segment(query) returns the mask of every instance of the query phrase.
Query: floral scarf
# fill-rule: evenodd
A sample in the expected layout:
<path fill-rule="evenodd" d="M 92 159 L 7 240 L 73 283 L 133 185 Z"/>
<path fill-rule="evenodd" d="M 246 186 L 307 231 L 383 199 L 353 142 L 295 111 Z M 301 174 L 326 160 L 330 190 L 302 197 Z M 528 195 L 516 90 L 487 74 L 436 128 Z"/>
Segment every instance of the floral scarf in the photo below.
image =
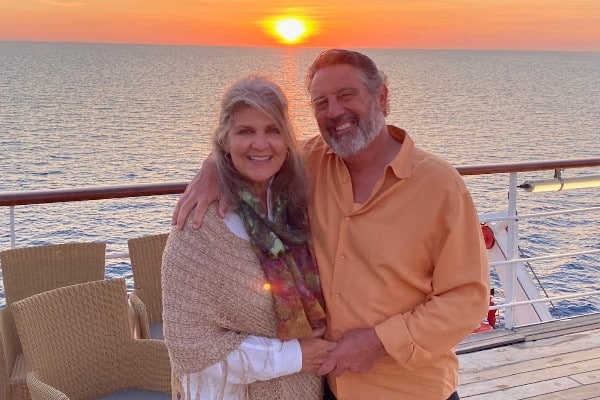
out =
<path fill-rule="evenodd" d="M 303 230 L 295 230 L 288 226 L 289 213 L 286 200 L 279 198 L 273 200 L 273 217 L 272 222 L 265 214 L 257 197 L 246 189 L 241 189 L 238 194 L 240 198 L 240 216 L 248 233 L 254 250 L 263 269 L 266 279 L 270 286 L 274 301 L 274 309 L 277 319 L 277 330 L 279 339 L 286 340 L 309 336 L 314 328 L 325 326 L 326 322 L 324 302 L 316 263 L 308 242 L 308 234 Z"/>

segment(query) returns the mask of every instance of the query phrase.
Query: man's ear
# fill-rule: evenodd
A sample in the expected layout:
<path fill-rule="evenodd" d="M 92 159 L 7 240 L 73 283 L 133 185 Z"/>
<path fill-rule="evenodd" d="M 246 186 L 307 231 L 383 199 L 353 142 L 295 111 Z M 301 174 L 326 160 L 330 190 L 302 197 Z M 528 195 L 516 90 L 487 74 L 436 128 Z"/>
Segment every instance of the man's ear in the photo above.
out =
<path fill-rule="evenodd" d="M 385 116 L 387 116 L 389 109 L 388 86 L 384 84 L 381 84 L 378 90 L 378 98 L 381 109 L 384 113 Z"/>

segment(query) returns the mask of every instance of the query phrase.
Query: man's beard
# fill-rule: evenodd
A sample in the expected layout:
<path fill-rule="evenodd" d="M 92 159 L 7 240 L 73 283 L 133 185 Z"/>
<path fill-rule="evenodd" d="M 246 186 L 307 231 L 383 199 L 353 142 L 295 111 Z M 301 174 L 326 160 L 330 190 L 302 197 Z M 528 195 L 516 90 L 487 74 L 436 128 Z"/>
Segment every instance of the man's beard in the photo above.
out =
<path fill-rule="evenodd" d="M 333 152 L 342 158 L 346 158 L 357 154 L 370 145 L 386 125 L 385 117 L 379 108 L 376 100 L 373 100 L 370 105 L 368 114 L 360 118 L 354 113 L 346 114 L 327 124 L 327 126 L 333 127 L 340 118 L 350 120 L 358 120 L 357 131 L 355 135 L 348 135 L 336 136 L 330 135 L 326 127 L 321 129 L 321 134 Z"/>

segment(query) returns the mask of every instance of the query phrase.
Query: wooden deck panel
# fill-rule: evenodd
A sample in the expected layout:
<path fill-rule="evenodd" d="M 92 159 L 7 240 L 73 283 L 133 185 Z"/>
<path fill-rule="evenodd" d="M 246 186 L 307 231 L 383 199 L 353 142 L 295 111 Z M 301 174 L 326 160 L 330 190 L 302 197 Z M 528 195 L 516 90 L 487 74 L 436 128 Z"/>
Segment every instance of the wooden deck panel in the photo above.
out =
<path fill-rule="evenodd" d="M 456 348 L 457 354 L 461 354 L 488 349 L 510 344 L 547 338 L 588 330 L 600 329 L 600 313 L 597 313 L 568 319 L 551 321 L 545 323 L 527 326 L 519 327 L 512 330 L 502 329 L 493 330 L 470 335 L 463 340 Z"/>
<path fill-rule="evenodd" d="M 522 328 L 506 332 L 486 332 L 486 338 L 469 338 L 461 343 L 462 349 L 459 355 L 460 365 L 459 394 L 462 400 L 491 400 L 495 399 L 528 400 L 538 399 L 553 400 L 565 399 L 574 400 L 600 400 L 600 329 L 598 316 L 589 316 L 567 321 L 559 321 Z M 483 344 L 483 350 L 476 350 L 477 343 Z M 488 348 L 495 341 L 499 344 L 496 348 Z"/>

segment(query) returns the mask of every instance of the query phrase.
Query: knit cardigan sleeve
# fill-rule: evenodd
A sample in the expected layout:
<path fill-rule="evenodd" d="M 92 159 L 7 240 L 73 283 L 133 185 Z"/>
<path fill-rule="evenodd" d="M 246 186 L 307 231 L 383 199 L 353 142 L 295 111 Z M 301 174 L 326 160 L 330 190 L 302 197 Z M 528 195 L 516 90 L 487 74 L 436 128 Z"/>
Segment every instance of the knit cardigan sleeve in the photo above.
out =
<path fill-rule="evenodd" d="M 215 206 L 210 206 L 200 229 L 192 229 L 190 218 L 182 230 L 175 228 L 171 231 L 163 254 L 162 271 L 163 321 L 165 340 L 175 374 L 183 374 L 197 372 L 226 358 L 229 353 L 238 348 L 243 340 L 251 334 L 274 338 L 275 324 L 270 293 L 265 293 L 262 287 L 264 276 L 248 243 L 231 234 L 217 215 Z"/>

